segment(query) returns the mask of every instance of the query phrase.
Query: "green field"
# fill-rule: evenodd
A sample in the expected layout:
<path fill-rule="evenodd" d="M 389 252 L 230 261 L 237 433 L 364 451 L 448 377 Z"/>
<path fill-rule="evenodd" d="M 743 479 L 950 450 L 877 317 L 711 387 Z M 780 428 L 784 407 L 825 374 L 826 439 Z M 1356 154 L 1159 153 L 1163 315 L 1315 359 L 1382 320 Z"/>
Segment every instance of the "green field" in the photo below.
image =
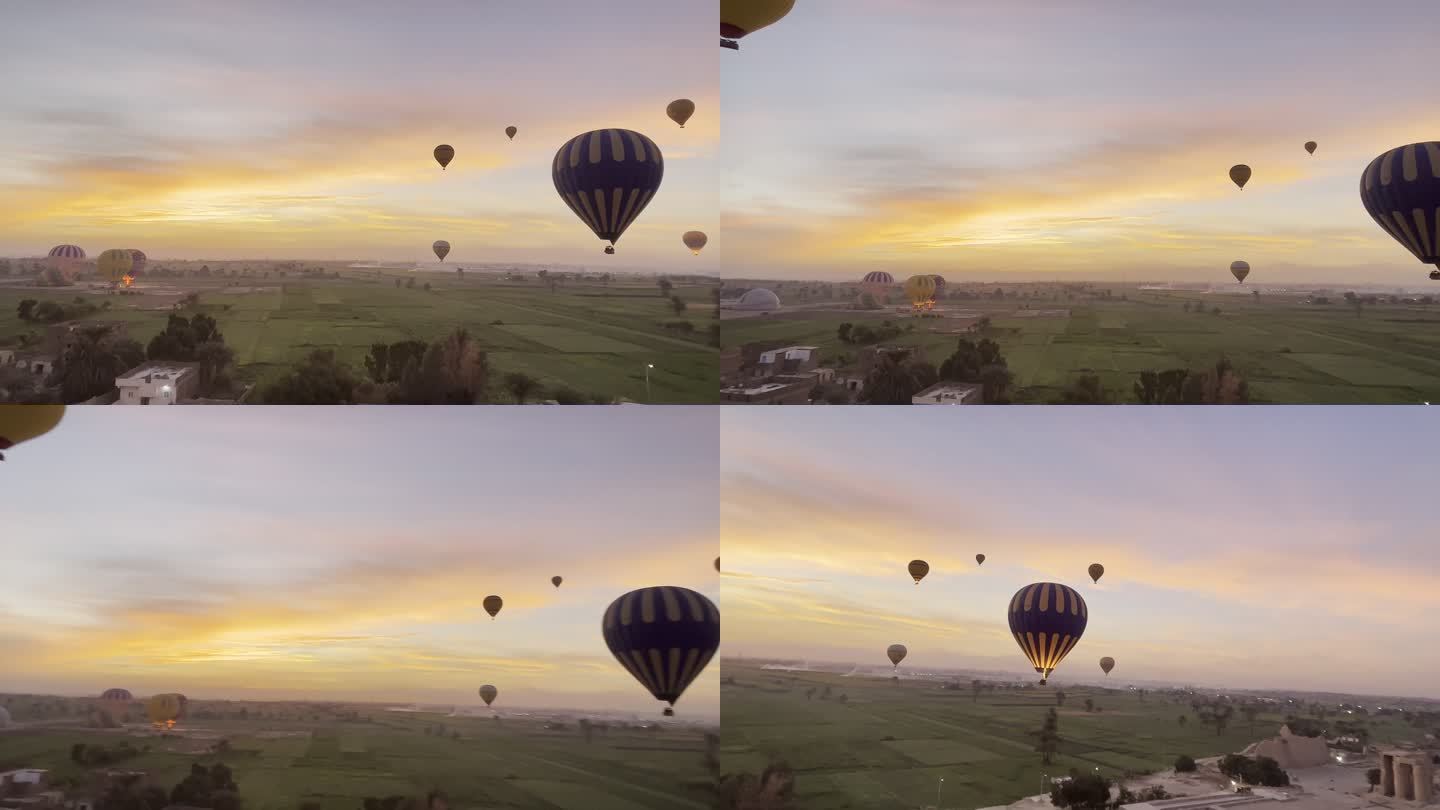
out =
<path fill-rule="evenodd" d="M 130 336 L 144 344 L 163 328 L 170 307 L 182 293 L 200 292 L 200 306 L 185 313 L 203 312 L 216 318 L 228 345 L 235 351 L 240 380 L 263 382 L 316 349 L 331 349 L 360 370 L 371 345 L 411 339 L 434 340 L 461 326 L 489 353 L 498 401 L 505 401 L 498 378 L 509 372 L 522 372 L 541 380 L 545 390 L 564 385 L 584 393 L 647 402 L 646 365 L 650 363 L 650 401 L 661 403 L 711 403 L 717 401 L 718 351 L 707 343 L 714 312 L 711 287 L 677 285 L 673 291 L 689 308 L 677 317 L 651 279 L 626 279 L 608 283 L 567 281 L 553 292 L 536 281 L 508 282 L 475 273 L 463 280 L 445 274 L 394 273 L 345 274 L 339 279 L 268 278 L 218 279 L 160 279 L 140 285 L 141 296 L 96 295 L 81 286 L 59 290 L 0 285 L 0 346 L 11 344 L 25 332 L 43 332 L 43 327 L 18 319 L 17 303 L 25 298 L 71 301 L 77 295 L 112 308 L 98 317 L 127 322 Z M 694 325 L 693 335 L 682 335 L 664 326 L 681 319 Z M 415 289 L 394 287 L 396 278 L 416 281 Z"/>
<path fill-rule="evenodd" d="M 992 327 L 981 335 L 999 342 L 1015 380 L 1014 402 L 1052 402 L 1071 381 L 1083 374 L 1098 375 L 1114 400 L 1130 401 L 1138 372 L 1183 367 L 1199 370 L 1225 355 L 1249 383 L 1252 402 L 1308 404 L 1396 404 L 1440 400 L 1440 305 L 1380 304 L 1365 308 L 1359 317 L 1342 300 L 1323 306 L 1303 303 L 1300 297 L 1209 295 L 1198 292 L 1147 292 L 1115 287 L 1112 299 L 947 301 L 946 307 L 991 316 Z M 844 321 L 874 325 L 886 317 L 915 328 L 892 343 L 924 346 L 928 360 L 937 365 L 951 352 L 959 337 L 932 332 L 946 321 L 837 310 L 797 310 L 759 318 L 726 319 L 722 324 L 722 342 L 727 347 L 762 342 L 821 346 L 822 361 L 857 355 L 860 347 L 841 343 L 836 328 Z M 1068 317 L 1025 317 L 1017 315 L 1027 305 L 1034 309 L 1070 309 Z M 1186 304 L 1206 307 L 1204 312 L 1184 312 Z"/>
<path fill-rule="evenodd" d="M 1109 777 L 1168 769 L 1180 753 L 1198 758 L 1239 751 L 1254 740 L 1275 734 L 1283 716 L 1260 714 L 1252 726 L 1238 711 L 1223 735 L 1197 721 L 1186 699 L 1175 703 L 1153 692 L 1142 699 L 1128 690 L 1063 686 L 1067 698 L 1059 711 L 1060 748 L 1052 766 L 1043 765 L 1032 736 L 1057 698 L 1053 687 L 972 693 L 968 677 L 960 690 L 943 690 L 940 683 L 805 672 L 767 671 L 749 663 L 722 660 L 722 767 L 725 771 L 758 773 L 774 760 L 785 760 L 795 772 L 796 806 L 811 810 L 914 808 L 934 804 L 939 779 L 944 777 L 943 807 L 970 808 L 1007 804 L 1040 792 L 1043 776 L 1098 769 Z M 1367 718 L 1373 741 L 1395 741 L 1415 736 L 1403 723 L 1387 718 Z M 830 686 L 830 699 L 806 698 L 806 691 Z M 1102 711 L 1087 713 L 1083 702 L 1089 697 Z M 1190 715 L 1185 726 L 1178 725 L 1179 714 Z"/>
<path fill-rule="evenodd" d="M 318 802 L 323 810 L 360 810 L 363 798 L 396 795 L 422 798 L 434 788 L 445 792 L 454 808 L 504 808 L 540 810 L 705 810 L 713 800 L 713 779 L 703 765 L 705 742 L 699 730 L 672 728 L 655 730 L 614 726 L 585 743 L 573 720 L 557 731 L 522 717 L 450 717 L 439 714 L 396 713 L 372 707 L 359 709 L 364 718 L 343 721 L 326 711 L 302 720 L 296 712 L 277 713 L 264 720 L 209 717 L 183 721 L 179 731 L 163 736 L 138 728 L 107 731 L 49 723 L 0 732 L 0 768 L 37 767 L 50 769 L 52 779 L 88 785 L 85 769 L 69 760 L 74 743 L 115 745 L 124 740 L 149 750 L 110 768 L 146 771 L 146 779 L 168 788 L 180 781 L 193 764 L 222 762 L 232 770 L 246 810 L 296 810 L 302 802 Z M 210 752 L 222 737 L 229 742 L 229 753 Z M 443 724 L 444 735 L 424 733 Z"/>

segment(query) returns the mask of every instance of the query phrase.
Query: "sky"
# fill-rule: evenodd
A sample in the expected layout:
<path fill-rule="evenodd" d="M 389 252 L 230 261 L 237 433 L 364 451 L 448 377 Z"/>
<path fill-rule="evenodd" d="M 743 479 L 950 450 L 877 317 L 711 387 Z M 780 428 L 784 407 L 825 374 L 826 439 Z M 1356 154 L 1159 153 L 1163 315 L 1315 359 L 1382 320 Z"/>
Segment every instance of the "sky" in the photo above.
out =
<path fill-rule="evenodd" d="M 1071 585 L 1084 596 L 1091 616 L 1083 638 L 1053 675 L 1052 683 L 1100 682 L 1099 657 L 1116 658 L 1110 679 L 1238 688 L 1267 688 L 1440 698 L 1433 619 L 1440 605 L 1433 574 L 1440 562 L 1435 536 L 1435 462 L 1440 446 L 1433 413 L 1421 407 L 1375 408 L 1314 407 L 1002 409 L 893 408 L 887 420 L 866 409 L 725 409 L 722 416 L 721 509 L 726 656 L 887 665 L 886 646 L 897 642 L 909 647 L 903 667 L 985 669 L 1035 677 L 1005 623 L 1009 598 L 1025 584 L 1047 581 Z M 928 561 L 931 572 L 917 587 L 905 569 L 916 558 Z M 1097 586 L 1085 573 L 1092 561 L 1106 568 Z"/>
<path fill-rule="evenodd" d="M 958 280 L 1114 279 L 1228 282 L 1231 261 L 1248 260 L 1255 284 L 1312 281 L 1424 282 L 1425 267 L 1370 220 L 1359 199 L 1359 177 L 1372 158 L 1395 146 L 1440 138 L 1440 109 L 1430 101 L 1431 47 L 1440 27 L 1430 0 L 1394 0 L 1383 7 L 1343 0 L 1216 0 L 1206 3 L 1110 0 L 1098 6 L 1061 0 L 800 0 L 786 19 L 747 37 L 721 61 L 726 277 L 850 280 L 869 270 L 939 273 Z M 1228 180 L 1228 169 L 1243 162 L 1255 171 L 1243 192 Z M 1319 144 L 1313 158 L 1302 147 L 1311 139 Z"/>
<path fill-rule="evenodd" d="M 620 241 L 616 261 L 628 266 L 718 272 L 717 250 L 693 258 L 680 241 L 684 230 L 718 231 L 718 69 L 713 0 L 613 0 L 600 5 L 557 0 L 424 0 L 402 4 L 369 0 L 220 2 L 216 0 L 75 0 L 61 4 L 24 2 L 6 10 L 7 47 L 0 51 L 0 73 L 27 77 L 0 85 L 0 256 L 44 255 L 58 242 L 78 243 L 93 257 L 109 247 L 139 248 L 155 259 L 361 258 L 433 262 L 432 241 L 449 240 L 452 262 L 600 263 L 603 245 L 562 202 L 549 176 L 555 150 L 576 134 L 617 126 L 647 133 L 661 148 L 667 168 L 660 192 Z M 665 116 L 666 104 L 679 97 L 695 100 L 697 112 L 683 130 Z M 443 174 L 431 151 L 440 142 L 453 145 L 458 155 Z M 503 135 L 507 125 L 519 127 L 513 142 Z"/>
<path fill-rule="evenodd" d="M 671 584 L 695 589 L 718 604 L 717 416 L 708 408 L 388 408 L 144 409 L 72 407 L 55 431 L 9 450 L 0 468 L 5 584 L 0 590 L 0 691 L 84 695 L 119 686 L 139 695 L 176 691 L 197 699 L 354 700 L 479 706 L 478 686 L 493 683 L 501 694 L 494 708 L 615 709 L 658 718 L 662 707 L 613 659 L 601 636 L 601 618 L 610 601 L 635 588 Z M 718 719 L 718 667 L 712 663 L 676 705 L 680 719 Z M 489 594 L 501 595 L 505 606 L 493 621 L 481 606 Z"/>

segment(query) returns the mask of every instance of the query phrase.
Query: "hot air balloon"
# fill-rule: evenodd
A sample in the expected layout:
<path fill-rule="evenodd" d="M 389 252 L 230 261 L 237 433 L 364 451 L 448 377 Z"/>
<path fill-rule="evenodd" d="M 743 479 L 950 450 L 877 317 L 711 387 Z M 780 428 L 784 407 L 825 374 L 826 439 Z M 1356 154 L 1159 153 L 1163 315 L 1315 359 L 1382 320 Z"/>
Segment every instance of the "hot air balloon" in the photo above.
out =
<path fill-rule="evenodd" d="M 503 605 L 503 599 L 496 595 L 489 595 L 483 599 L 483 606 L 485 610 L 493 619 L 501 609 Z"/>
<path fill-rule="evenodd" d="M 443 262 L 450 251 L 450 244 L 444 240 L 437 240 L 432 244 L 432 249 L 437 257 Z"/>
<path fill-rule="evenodd" d="M 1229 177 L 1242 191 L 1245 185 L 1251 177 L 1251 170 L 1249 166 L 1242 164 L 1238 164 L 1229 169 Z"/>
<path fill-rule="evenodd" d="M 898 669 L 898 665 L 906 656 L 908 652 L 907 648 L 901 644 L 892 644 L 887 649 L 887 655 L 892 662 L 893 666 Z"/>
<path fill-rule="evenodd" d="M 737 41 L 747 35 L 777 22 L 792 10 L 795 0 L 720 0 L 720 22 L 721 46 L 735 50 L 739 49 Z"/>
<path fill-rule="evenodd" d="M 928 563 L 922 560 L 912 560 L 908 565 L 908 571 L 917 586 L 923 578 L 929 573 L 929 567 Z"/>
<path fill-rule="evenodd" d="M 1087 572 L 1091 577 L 1093 582 L 1098 583 L 1099 578 L 1101 578 L 1105 571 L 1104 566 L 1098 563 L 1093 563 L 1088 566 Z"/>
<path fill-rule="evenodd" d="M 0 460 L 4 459 L 3 453 L 18 444 L 45 434 L 57 426 L 65 414 L 65 406 L 53 404 L 0 404 Z"/>
<path fill-rule="evenodd" d="M 97 259 L 97 270 L 100 277 L 111 284 L 119 283 L 125 276 L 129 275 L 134 263 L 131 251 L 123 249 L 111 249 L 103 252 Z"/>
<path fill-rule="evenodd" d="M 671 102 L 667 105 L 666 112 L 667 116 L 678 124 L 682 129 L 685 124 L 692 116 L 695 111 L 695 106 L 694 102 L 688 99 L 678 99 Z"/>
<path fill-rule="evenodd" d="M 553 586 L 558 589 L 563 581 L 563 577 L 556 575 L 558 576 L 552 576 L 551 581 Z"/>
<path fill-rule="evenodd" d="M 1016 641 L 1037 672 L 1041 675 L 1040 684 L 1044 685 L 1051 673 L 1078 642 L 1087 624 L 1088 610 L 1083 598 L 1073 589 L 1057 583 L 1043 582 L 1028 585 L 1020 589 L 1012 598 L 1008 611 L 1009 627 Z"/>
<path fill-rule="evenodd" d="M 1362 173 L 1360 188 L 1361 199 L 1367 211 L 1380 227 L 1414 254 L 1421 262 L 1434 265 L 1438 269 L 1430 274 L 1431 279 L 1440 279 L 1440 141 L 1409 144 L 1392 149 L 1375 158 Z"/>
<path fill-rule="evenodd" d="M 978 566 L 983 564 L 986 558 L 986 555 L 982 553 L 974 555 Z"/>
<path fill-rule="evenodd" d="M 133 696 L 128 690 L 116 688 L 103 691 L 98 700 L 100 712 L 107 717 L 114 723 L 118 723 L 123 716 L 128 706 L 133 700 Z"/>
<path fill-rule="evenodd" d="M 507 126 L 505 130 L 505 134 L 507 135 L 508 139 L 512 140 L 518 132 L 518 129 L 513 125 L 511 126 Z"/>
<path fill-rule="evenodd" d="M 1107 676 L 1115 666 L 1114 658 L 1106 656 L 1101 658 L 1099 662 L 1100 667 Z"/>
<path fill-rule="evenodd" d="M 708 238 L 705 233 L 698 231 L 688 231 L 683 234 L 682 240 L 687 247 L 691 250 L 693 255 L 698 255 L 703 247 L 707 244 Z"/>
<path fill-rule="evenodd" d="M 132 259 L 132 265 L 128 275 L 134 278 L 140 277 L 145 269 L 149 259 L 143 251 L 136 249 L 128 249 Z"/>
<path fill-rule="evenodd" d="M 656 699 L 669 703 L 663 714 L 673 716 L 673 706 L 688 686 L 704 669 L 718 648 L 720 640 L 720 613 L 716 606 L 700 593 L 681 587 L 659 586 L 639 589 L 622 595 L 607 608 L 602 621 L 603 637 L 612 654 Z"/>
<path fill-rule="evenodd" d="M 151 723 L 157 726 L 172 727 L 181 715 L 182 707 L 181 696 L 173 693 L 156 695 L 150 698 L 146 705 L 147 716 Z"/>
<path fill-rule="evenodd" d="M 864 292 L 868 293 L 879 303 L 886 299 L 886 295 L 896 282 L 890 273 L 882 271 L 871 271 L 864 275 L 861 282 L 861 288 Z"/>
<path fill-rule="evenodd" d="M 499 692 L 495 686 L 489 684 L 480 686 L 478 693 L 486 705 L 490 706 L 497 696 Z"/>
<path fill-rule="evenodd" d="M 1241 260 L 1232 262 L 1230 268 L 1231 273 L 1239 282 L 1243 282 L 1250 272 L 1250 267 L 1246 261 Z"/>
<path fill-rule="evenodd" d="M 716 556 L 714 563 L 715 570 L 718 572 L 720 571 L 720 557 Z"/>
<path fill-rule="evenodd" d="M 571 139 L 557 151 L 552 167 L 552 178 L 557 191 L 570 209 L 601 239 L 610 242 L 605 253 L 613 254 L 615 243 L 649 203 L 660 187 L 664 171 L 663 155 L 653 141 L 638 132 L 622 129 L 606 129 L 584 133 Z"/>
<path fill-rule="evenodd" d="M 936 285 L 933 277 L 929 275 L 915 275 L 906 280 L 904 287 L 905 293 L 914 306 L 918 307 L 934 300 Z"/>
<path fill-rule="evenodd" d="M 1309 154 L 1313 155 L 1317 147 L 1317 143 L 1313 141 L 1307 141 L 1304 145 L 1304 147 Z"/>
<path fill-rule="evenodd" d="M 442 167 L 442 172 L 453 159 L 455 155 L 455 151 L 453 147 L 447 144 L 443 144 L 436 146 L 433 153 L 435 159 Z"/>
<path fill-rule="evenodd" d="M 80 247 L 68 244 L 54 246 L 49 253 L 47 259 L 47 265 L 65 278 L 72 279 L 78 272 L 81 263 L 86 257 L 85 251 Z"/>

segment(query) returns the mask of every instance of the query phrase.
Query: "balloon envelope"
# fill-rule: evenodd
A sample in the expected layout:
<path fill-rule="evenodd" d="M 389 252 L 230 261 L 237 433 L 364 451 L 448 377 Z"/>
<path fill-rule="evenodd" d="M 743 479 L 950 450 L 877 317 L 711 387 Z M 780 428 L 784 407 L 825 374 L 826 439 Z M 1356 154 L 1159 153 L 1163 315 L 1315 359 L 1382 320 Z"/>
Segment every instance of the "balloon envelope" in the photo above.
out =
<path fill-rule="evenodd" d="M 483 606 L 486 611 L 493 619 L 500 611 L 503 605 L 503 599 L 496 595 L 489 595 L 483 601 Z"/>
<path fill-rule="evenodd" d="M 497 688 L 492 685 L 482 685 L 478 691 L 479 695 L 487 706 L 490 706 L 497 696 L 498 692 Z"/>
<path fill-rule="evenodd" d="M 1087 571 L 1094 582 L 1098 582 L 1098 579 L 1102 577 L 1105 571 L 1104 566 L 1098 563 L 1093 563 L 1088 567 Z"/>
<path fill-rule="evenodd" d="M 1115 666 L 1114 658 L 1106 656 L 1108 657 L 1102 657 L 1099 662 L 1100 668 L 1108 675 Z"/>
<path fill-rule="evenodd" d="M 906 656 L 908 652 L 907 648 L 903 645 L 899 644 L 893 644 L 888 647 L 887 652 L 888 657 L 896 667 Z"/>
<path fill-rule="evenodd" d="M 45 434 L 58 425 L 65 413 L 65 406 L 57 404 L 0 404 L 0 453 L 20 443 Z"/>
<path fill-rule="evenodd" d="M 795 0 L 720 0 L 720 35 L 730 39 L 738 39 L 777 22 L 792 10 Z"/>
<path fill-rule="evenodd" d="M 986 558 L 986 554 L 980 553 L 982 554 L 976 554 L 975 557 L 977 564 L 983 564 Z"/>
<path fill-rule="evenodd" d="M 718 608 L 703 595 L 683 587 L 657 586 L 631 591 L 616 599 L 606 610 L 602 620 L 602 633 L 607 646 L 620 664 L 657 699 L 673 706 L 713 657 L 720 643 L 720 614 Z M 673 714 L 673 710 L 667 707 L 665 714 Z"/>
<path fill-rule="evenodd" d="M 518 132 L 518 129 L 514 126 L 506 126 L 505 132 L 508 138 L 512 140 Z"/>
<path fill-rule="evenodd" d="M 678 99 L 671 102 L 667 105 L 666 112 L 667 116 L 678 124 L 683 128 L 685 123 L 691 118 L 695 111 L 695 106 L 694 102 L 688 99 Z"/>
<path fill-rule="evenodd" d="M 150 721 L 155 724 L 171 724 L 180 717 L 182 709 L 181 695 L 171 693 L 153 696 L 146 704 L 146 713 Z"/>
<path fill-rule="evenodd" d="M 682 240 L 687 247 L 691 250 L 693 254 L 698 255 L 700 251 L 708 242 L 708 238 L 705 233 L 697 231 L 689 231 L 682 235 Z"/>
<path fill-rule="evenodd" d="M 131 269 L 128 274 L 132 277 L 139 277 L 144 271 L 148 262 L 148 258 L 143 251 L 136 249 L 128 249 L 132 259 Z"/>
<path fill-rule="evenodd" d="M 1230 267 L 1231 272 L 1238 282 L 1243 282 L 1250 272 L 1250 267 L 1246 261 L 1234 261 Z"/>
<path fill-rule="evenodd" d="M 103 252 L 97 260 L 97 271 L 102 279 L 111 283 L 117 283 L 124 277 L 129 274 L 134 262 L 131 252 L 124 249 L 111 249 Z"/>
<path fill-rule="evenodd" d="M 570 209 L 601 239 L 610 242 L 612 247 L 646 207 L 660 187 L 664 171 L 663 155 L 653 141 L 638 132 L 622 129 L 607 129 L 587 132 L 573 138 L 558 150 L 552 164 L 552 180 L 557 191 Z"/>
<path fill-rule="evenodd" d="M 1440 267 L 1440 141 L 1410 144 L 1392 149 L 1375 158 L 1362 173 L 1360 188 L 1361 199 L 1367 211 L 1377 224 L 1422 262 Z"/>
<path fill-rule="evenodd" d="M 1318 146 L 1316 142 L 1312 141 L 1309 141 L 1304 144 L 1304 147 L 1308 153 L 1313 154 Z"/>
<path fill-rule="evenodd" d="M 918 304 L 933 300 L 936 292 L 936 284 L 933 276 L 927 275 L 915 275 L 906 280 L 904 287 L 906 295 L 913 303 Z"/>
<path fill-rule="evenodd" d="M 1043 582 L 1024 586 L 1012 598 L 1008 612 L 1009 626 L 1014 638 L 1041 678 L 1040 683 L 1044 684 L 1051 673 L 1078 642 L 1084 632 L 1088 619 L 1088 609 L 1082 597 L 1073 589 L 1057 583 Z"/>
<path fill-rule="evenodd" d="M 433 243 L 432 248 L 436 256 L 443 262 L 443 261 L 450 251 L 450 244 L 446 241 L 442 240 L 438 240 Z"/>
<path fill-rule="evenodd" d="M 1230 178 L 1236 185 L 1242 189 L 1251 177 L 1251 170 L 1249 166 L 1242 164 L 1237 164 L 1230 169 L 1229 174 Z"/>
<path fill-rule="evenodd" d="M 433 153 L 436 161 L 442 166 L 443 171 L 453 159 L 455 154 L 454 148 L 447 144 L 443 144 L 436 146 Z"/>
<path fill-rule="evenodd" d="M 78 272 L 80 265 L 86 257 L 85 251 L 77 245 L 64 244 L 55 246 L 49 253 L 47 259 L 47 265 L 54 269 L 67 279 L 73 279 Z"/>
<path fill-rule="evenodd" d="M 556 588 L 560 587 L 563 581 L 562 577 L 557 575 L 551 578 L 552 585 Z"/>
<path fill-rule="evenodd" d="M 908 565 L 908 571 L 917 585 L 928 574 L 929 568 L 928 563 L 922 560 L 912 560 Z"/>

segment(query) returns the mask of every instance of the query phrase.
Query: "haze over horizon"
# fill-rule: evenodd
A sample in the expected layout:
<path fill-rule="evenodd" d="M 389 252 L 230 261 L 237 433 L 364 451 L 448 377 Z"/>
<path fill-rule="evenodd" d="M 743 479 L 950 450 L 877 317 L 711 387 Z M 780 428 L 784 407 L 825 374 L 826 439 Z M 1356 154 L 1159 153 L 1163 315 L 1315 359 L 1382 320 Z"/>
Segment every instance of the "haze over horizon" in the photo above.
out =
<path fill-rule="evenodd" d="M 1058 581 L 1079 589 L 1090 609 L 1089 625 L 1080 643 L 1055 673 L 1056 683 L 1102 681 L 1098 657 L 1115 657 L 1112 684 L 1135 680 L 1440 699 L 1431 671 L 1440 663 L 1440 650 L 1421 644 L 1440 599 L 1427 579 L 1440 557 L 1432 542 L 1432 463 L 1440 447 L 1425 410 L 1393 408 L 1377 421 L 1364 408 L 1056 409 L 1040 423 L 1012 409 L 976 409 L 957 422 L 949 409 L 909 409 L 878 425 L 866 409 L 726 409 L 722 416 L 721 505 L 727 656 L 867 662 L 884 667 L 889 643 L 908 645 L 904 668 L 979 668 L 1024 673 L 1029 669 L 1006 626 L 1006 606 L 1017 589 L 1033 581 Z M 908 561 L 927 559 L 931 573 L 916 587 L 905 570 Z M 1092 561 L 1107 569 L 1097 586 L 1085 573 Z"/>
<path fill-rule="evenodd" d="M 1118 0 L 1101 13 L 1057 0 L 1024 0 L 999 6 L 974 0 L 832 0 L 798 4 L 784 20 L 748 39 L 722 62 L 724 197 L 727 277 L 856 281 L 868 270 L 938 273 L 951 280 L 1142 280 L 1228 283 L 1230 261 L 1244 258 L 1254 268 L 1248 284 L 1327 283 L 1423 285 L 1428 269 L 1372 222 L 1357 195 L 1361 171 L 1379 153 L 1401 144 L 1440 139 L 1440 114 L 1420 90 L 1430 67 L 1425 45 L 1437 32 L 1430 4 L 1417 0 L 1393 3 L 1383 12 L 1341 0 L 1257 4 L 1228 0 L 1203 6 Z M 1226 171 L 1241 162 L 1255 171 L 1243 192 L 1230 183 Z M 1310 139 L 1319 142 L 1313 157 L 1301 147 Z"/>
<path fill-rule="evenodd" d="M 7 650 L 0 691 L 93 695 L 115 686 L 141 695 L 178 690 L 193 698 L 438 703 L 483 708 L 475 690 L 484 682 L 500 688 L 494 709 L 539 708 L 628 711 L 658 718 L 663 707 L 612 658 L 601 635 L 601 615 L 612 600 L 631 589 L 662 584 L 694 588 L 718 604 L 716 416 L 706 408 L 493 409 L 392 407 L 320 408 L 217 409 L 71 408 L 55 431 L 10 451 L 0 469 L 0 513 L 14 530 L 6 534 L 6 587 L 0 590 L 0 649 Z M 718 666 L 710 666 L 675 706 L 679 720 L 710 720 L 719 716 Z M 506 603 L 493 621 L 480 604 L 492 592 Z"/>
<path fill-rule="evenodd" d="M 13 43 L 0 56 L 0 69 L 29 79 L 0 88 L 0 256 L 44 256 L 56 243 L 78 243 L 93 257 L 109 247 L 141 248 L 154 260 L 351 259 L 430 262 L 433 240 L 451 242 L 450 262 L 589 263 L 718 273 L 718 250 L 692 257 L 680 241 L 686 230 L 718 231 L 719 102 L 713 7 L 700 1 L 618 0 L 599 8 L 552 0 L 512 3 L 431 0 L 402 7 L 373 1 L 296 5 L 267 0 L 243 6 L 138 0 L 125 6 L 82 0 L 64 8 L 26 3 L 6 12 Z M 606 127 L 635 128 L 659 144 L 665 159 L 665 179 L 654 200 L 620 241 L 615 257 L 602 255 L 603 243 L 567 208 L 551 183 L 550 164 L 558 147 L 579 132 Z M 666 104 L 681 97 L 694 100 L 698 110 L 683 130 L 665 116 Z M 453 144 L 458 155 L 444 173 L 431 155 L 439 143 Z M 502 130 L 513 123 L 520 130 L 512 142 Z"/>

